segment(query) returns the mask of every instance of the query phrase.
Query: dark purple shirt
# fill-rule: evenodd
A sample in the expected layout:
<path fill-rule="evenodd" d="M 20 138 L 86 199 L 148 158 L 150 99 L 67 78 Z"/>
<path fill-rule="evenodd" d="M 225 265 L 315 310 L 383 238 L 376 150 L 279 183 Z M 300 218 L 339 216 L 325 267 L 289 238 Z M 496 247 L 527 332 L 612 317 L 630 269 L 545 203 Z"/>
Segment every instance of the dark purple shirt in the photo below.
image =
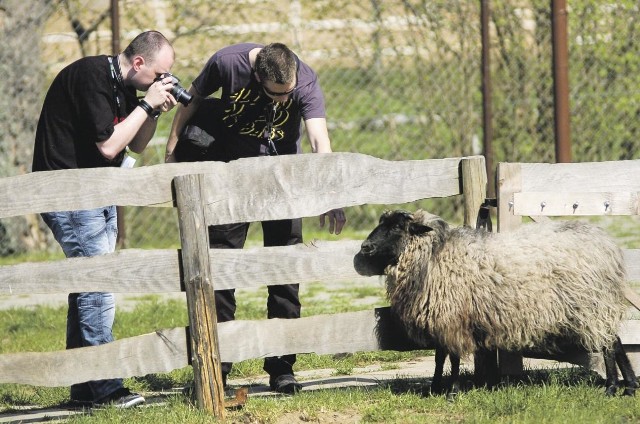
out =
<path fill-rule="evenodd" d="M 230 159 L 263 155 L 267 153 L 264 132 L 267 122 L 266 114 L 267 106 L 273 102 L 264 92 L 260 84 L 254 77 L 249 60 L 249 52 L 254 49 L 264 47 L 260 44 L 244 43 L 228 46 L 218 51 L 210 58 L 201 73 L 193 82 L 193 86 L 201 96 L 207 97 L 220 89 L 223 103 L 222 121 L 223 143 Z M 314 118 L 325 118 L 325 107 L 324 98 L 318 80 L 317 74 L 307 65 L 296 58 L 298 63 L 296 88 L 285 103 L 279 104 L 273 125 L 273 138 L 278 154 L 292 154 L 300 152 L 301 126 L 302 120 Z"/>

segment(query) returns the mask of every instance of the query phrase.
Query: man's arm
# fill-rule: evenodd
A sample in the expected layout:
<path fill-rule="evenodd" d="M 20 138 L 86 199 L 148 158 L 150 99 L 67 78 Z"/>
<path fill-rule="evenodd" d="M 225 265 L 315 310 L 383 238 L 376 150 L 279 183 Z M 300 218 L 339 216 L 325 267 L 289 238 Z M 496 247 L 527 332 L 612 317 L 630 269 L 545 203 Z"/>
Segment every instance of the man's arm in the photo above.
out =
<path fill-rule="evenodd" d="M 129 145 L 134 152 L 138 153 L 142 152 L 155 132 L 156 126 L 156 121 L 150 118 L 146 111 L 138 105 L 127 117 L 126 119 L 114 126 L 114 131 L 108 139 L 97 143 L 98 149 L 105 158 L 109 159 L 113 159 L 123 150 Z M 170 80 L 166 79 L 167 83 L 163 84 L 163 81 L 158 81 L 152 84 L 143 99 L 155 110 L 167 111 L 174 107 L 177 102 L 170 93 L 173 86 L 170 84 Z"/>
<path fill-rule="evenodd" d="M 192 102 L 186 107 L 182 105 L 179 105 L 175 115 L 173 121 L 166 147 L 165 158 L 165 162 L 176 162 L 174 150 L 178 141 L 178 137 L 183 130 L 186 124 L 196 112 L 200 105 L 203 98 L 192 85 L 188 91 L 193 97 Z"/>
<path fill-rule="evenodd" d="M 313 118 L 305 120 L 305 126 L 311 149 L 313 153 L 331 153 L 332 151 L 325 118 Z"/>
<path fill-rule="evenodd" d="M 305 127 L 312 151 L 315 153 L 331 153 L 332 151 L 325 118 L 312 118 L 305 121 Z M 342 208 L 338 208 L 323 214 L 319 217 L 320 221 L 320 226 L 324 227 L 327 216 L 329 220 L 329 232 L 333 234 L 340 234 L 346 222 L 346 217 Z"/>

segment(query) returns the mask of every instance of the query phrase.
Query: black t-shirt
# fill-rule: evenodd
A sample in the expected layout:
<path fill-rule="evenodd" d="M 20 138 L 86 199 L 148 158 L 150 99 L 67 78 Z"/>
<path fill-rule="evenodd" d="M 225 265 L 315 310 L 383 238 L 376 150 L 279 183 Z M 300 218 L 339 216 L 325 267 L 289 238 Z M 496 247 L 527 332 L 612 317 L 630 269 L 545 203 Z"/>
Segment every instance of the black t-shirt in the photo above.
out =
<path fill-rule="evenodd" d="M 243 43 L 225 47 L 217 52 L 211 57 L 198 77 L 193 81 L 193 85 L 201 96 L 207 97 L 221 88 L 221 112 L 214 119 L 223 121 L 217 129 L 221 134 L 222 142 L 215 146 L 226 150 L 225 154 L 230 159 L 263 155 L 268 154 L 264 135 L 267 122 L 267 109 L 274 102 L 264 92 L 260 84 L 253 75 L 249 58 L 249 53 L 252 49 L 264 47 L 259 44 Z M 278 105 L 273 124 L 272 138 L 278 154 L 294 154 L 301 151 L 300 145 L 302 120 L 325 117 L 325 103 L 316 72 L 298 58 L 297 81 L 296 88 L 285 103 Z"/>
<path fill-rule="evenodd" d="M 46 95 L 38 123 L 36 134 L 32 167 L 33 171 L 119 166 L 124 153 L 109 162 L 99 151 L 95 143 L 109 139 L 113 132 L 115 124 L 123 120 L 137 105 L 135 89 L 127 88 L 113 80 L 107 55 L 82 58 L 64 68 L 55 78 Z M 116 95 L 120 105 L 119 109 L 116 99 Z"/>

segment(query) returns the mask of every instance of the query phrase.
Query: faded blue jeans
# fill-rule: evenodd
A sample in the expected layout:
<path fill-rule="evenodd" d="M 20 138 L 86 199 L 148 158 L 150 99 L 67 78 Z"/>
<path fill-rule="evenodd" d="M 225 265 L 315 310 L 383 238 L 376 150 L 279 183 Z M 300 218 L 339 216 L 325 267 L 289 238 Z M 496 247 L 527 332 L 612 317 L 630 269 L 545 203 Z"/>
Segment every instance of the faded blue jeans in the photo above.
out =
<path fill-rule="evenodd" d="M 90 257 L 114 252 L 117 234 L 117 214 L 115 205 L 88 210 L 42 213 L 42 217 L 67 257 Z M 100 292 L 69 293 L 68 302 L 66 349 L 105 344 L 113 341 L 112 328 L 115 316 L 115 302 L 113 294 Z M 71 399 L 78 401 L 96 401 L 123 387 L 122 379 L 108 379 L 76 384 L 71 387 Z"/>

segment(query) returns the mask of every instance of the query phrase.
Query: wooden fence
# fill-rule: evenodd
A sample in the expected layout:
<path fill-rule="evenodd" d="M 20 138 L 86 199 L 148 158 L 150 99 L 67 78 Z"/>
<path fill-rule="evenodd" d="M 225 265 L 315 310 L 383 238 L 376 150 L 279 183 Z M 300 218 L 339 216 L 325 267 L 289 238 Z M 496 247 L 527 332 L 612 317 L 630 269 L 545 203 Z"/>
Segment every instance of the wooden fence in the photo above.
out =
<path fill-rule="evenodd" d="M 610 162 L 546 164 L 542 163 L 500 163 L 497 170 L 498 224 L 498 232 L 511 231 L 521 224 L 523 215 L 530 217 L 535 221 L 546 220 L 551 216 L 562 217 L 631 215 L 636 216 L 640 214 L 640 160 Z M 619 334 L 636 372 L 640 371 L 640 321 L 634 319 L 624 322 Z M 549 356 L 552 358 L 586 366 L 604 375 L 602 356 L 583 353 L 571 353 L 563 356 Z M 628 279 L 636 282 L 640 281 L 640 249 L 625 249 L 624 253 Z M 521 357 L 500 352 L 499 357 L 499 365 L 502 373 L 508 374 L 519 373 L 522 368 Z M 640 303 L 636 293 L 630 290 L 626 296 L 639 309 Z"/>
<path fill-rule="evenodd" d="M 62 293 L 92 291 L 158 293 L 186 291 L 190 328 L 159 329 L 154 333 L 123 339 L 105 345 L 54 352 L 0 354 L 0 383 L 20 383 L 41 386 L 65 386 L 89 380 L 137 376 L 165 372 L 193 364 L 198 405 L 221 417 L 225 412 L 220 409 L 219 360 L 235 362 L 265 356 L 312 352 L 322 354 L 410 348 L 396 331 L 385 331 L 389 323 L 387 309 L 307 317 L 295 320 L 230 321 L 216 325 L 212 301 L 213 290 L 278 284 L 341 280 L 362 281 L 351 263 L 361 241 L 318 242 L 308 245 L 231 250 L 208 249 L 206 225 L 316 216 L 335 208 L 366 204 L 400 204 L 426 198 L 464 195 L 465 224 L 474 225 L 479 208 L 485 197 L 486 177 L 483 156 L 414 161 L 387 161 L 360 154 L 336 153 L 240 159 L 229 163 L 206 162 L 157 165 L 131 169 L 109 168 L 42 172 L 0 179 L 0 218 L 42 212 L 91 208 L 114 204 L 122 206 L 178 206 L 182 250 L 150 250 L 124 249 L 108 255 L 0 267 L 0 293 L 15 295 L 37 293 Z M 219 340 L 219 356 L 215 348 Z"/>

